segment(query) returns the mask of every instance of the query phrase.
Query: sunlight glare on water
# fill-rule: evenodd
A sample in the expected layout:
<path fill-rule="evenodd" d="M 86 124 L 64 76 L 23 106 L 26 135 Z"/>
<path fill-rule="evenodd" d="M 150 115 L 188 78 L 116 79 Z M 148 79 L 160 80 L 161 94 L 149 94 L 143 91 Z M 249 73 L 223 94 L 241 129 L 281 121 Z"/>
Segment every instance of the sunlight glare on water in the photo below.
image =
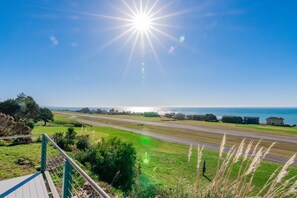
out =
<path fill-rule="evenodd" d="M 122 110 L 127 111 L 139 113 L 148 112 L 159 112 L 160 109 L 155 107 L 126 107 Z"/>

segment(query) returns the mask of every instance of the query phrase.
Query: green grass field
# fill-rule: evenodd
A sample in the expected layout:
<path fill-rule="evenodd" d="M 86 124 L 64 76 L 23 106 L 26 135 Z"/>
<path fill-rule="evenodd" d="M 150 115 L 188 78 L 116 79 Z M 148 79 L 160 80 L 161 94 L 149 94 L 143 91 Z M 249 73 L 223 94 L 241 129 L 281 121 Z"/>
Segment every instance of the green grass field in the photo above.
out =
<path fill-rule="evenodd" d="M 193 150 L 193 154 L 190 162 L 187 162 L 187 155 L 189 147 L 185 145 L 171 143 L 133 133 L 108 127 L 88 127 L 83 129 L 81 128 L 75 128 L 79 135 L 86 134 L 90 135 L 92 142 L 96 142 L 102 138 L 118 137 L 125 141 L 133 143 L 133 145 L 136 149 L 137 153 L 137 161 L 140 163 L 142 172 L 146 175 L 150 177 L 153 181 L 162 186 L 173 187 L 177 185 L 177 181 L 181 178 L 194 183 L 196 171 L 196 167 L 197 153 L 195 147 Z M 0 179 L 4 179 L 29 173 L 35 170 L 31 168 L 27 169 L 15 163 L 18 158 L 22 157 L 26 157 L 38 164 L 40 156 L 40 144 L 32 144 L 28 145 L 22 145 L 10 147 L 0 147 Z M 55 122 L 46 127 L 40 126 L 35 127 L 33 131 L 36 134 L 46 133 L 50 135 L 59 132 L 66 132 L 67 128 L 73 120 L 60 116 L 55 116 Z M 279 165 L 274 163 L 264 162 L 257 172 L 254 182 L 256 189 L 261 187 L 269 177 L 271 174 Z M 206 160 L 207 168 L 206 174 L 210 179 L 213 178 L 216 168 L 217 159 L 218 153 L 214 151 L 204 150 L 202 160 Z M 297 168 L 290 168 L 290 175 L 297 175 Z M 209 182 L 207 179 L 203 178 L 203 182 Z M 231 178 L 235 178 L 236 174 L 233 173 Z M 64 127 L 65 123 L 68 126 Z"/>
<path fill-rule="evenodd" d="M 117 118 L 121 118 L 141 121 L 160 122 L 172 123 L 179 124 L 192 125 L 197 126 L 201 126 L 213 128 L 217 128 L 229 130 L 233 129 L 236 130 L 252 132 L 259 133 L 266 133 L 280 135 L 286 135 L 297 136 L 297 126 L 295 127 L 272 126 L 262 124 L 258 125 L 250 124 L 249 125 L 243 124 L 236 124 L 217 122 L 194 121 L 192 120 L 177 120 L 169 118 L 163 117 L 146 117 L 139 115 L 140 116 L 134 115 L 114 115 L 92 114 L 92 116 L 103 117 Z M 74 112 L 64 112 L 64 113 L 70 113 L 74 115 L 87 115 L 85 114 Z M 64 111 L 54 111 L 54 114 L 58 114 L 62 112 L 63 113 L 63 112 Z"/>
<path fill-rule="evenodd" d="M 221 142 L 222 136 L 221 134 L 211 133 L 189 129 L 160 126 L 152 125 L 147 123 L 145 124 L 141 124 L 133 122 L 129 122 L 121 120 L 116 120 L 103 118 L 99 116 L 92 116 L 90 117 L 75 113 L 76 117 L 75 119 L 81 119 L 89 121 L 98 122 L 127 128 L 140 130 L 147 131 L 152 133 L 175 137 L 184 139 L 195 140 L 199 142 L 204 142 L 206 143 L 219 145 Z M 289 158 L 295 153 L 297 149 L 297 145 L 284 142 L 278 142 L 273 148 L 270 153 L 276 156 Z M 232 135 L 228 135 L 228 140 L 227 145 L 231 147 L 233 145 L 238 145 L 242 140 L 242 136 Z M 183 121 L 181 122 L 201 123 L 205 125 L 211 125 L 212 129 L 214 127 L 218 127 L 219 129 L 228 130 L 225 123 L 213 123 L 213 126 L 209 122 L 189 121 Z M 272 141 L 264 140 L 266 141 L 262 141 L 261 146 L 265 147 L 269 147 L 272 143 Z M 225 125 L 225 128 L 219 128 L 218 125 Z M 179 120 L 174 122 L 180 122 Z M 263 132 L 260 134 L 265 134 Z M 70 117 L 69 115 L 66 116 Z"/>

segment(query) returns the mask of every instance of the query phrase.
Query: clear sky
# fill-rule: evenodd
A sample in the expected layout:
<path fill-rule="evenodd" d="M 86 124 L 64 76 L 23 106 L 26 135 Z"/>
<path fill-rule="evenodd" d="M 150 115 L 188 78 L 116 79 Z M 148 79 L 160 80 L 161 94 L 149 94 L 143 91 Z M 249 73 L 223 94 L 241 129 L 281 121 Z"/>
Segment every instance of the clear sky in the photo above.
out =
<path fill-rule="evenodd" d="M 285 106 L 297 106 L 297 1 L 260 0 L 161 0 L 153 7 L 154 1 L 150 0 L 148 5 L 143 1 L 143 7 L 152 8 L 152 13 L 162 9 L 154 15 L 155 21 L 144 27 L 140 24 L 135 24 L 135 18 L 132 17 L 132 30 L 121 37 L 131 25 L 131 12 L 140 9 L 140 0 L 135 0 L 135 7 L 132 0 L 126 0 L 127 6 L 122 1 L 98 0 L 81 1 L 75 0 L 24 0 L 22 1 L 0 1 L 0 99 L 14 98 L 18 94 L 23 92 L 34 97 L 39 104 L 50 106 L 192 106 L 228 106 L 232 107 Z M 136 39 L 138 31 L 147 32 L 153 48 L 145 37 Z M 145 11 L 141 14 L 146 15 Z"/>

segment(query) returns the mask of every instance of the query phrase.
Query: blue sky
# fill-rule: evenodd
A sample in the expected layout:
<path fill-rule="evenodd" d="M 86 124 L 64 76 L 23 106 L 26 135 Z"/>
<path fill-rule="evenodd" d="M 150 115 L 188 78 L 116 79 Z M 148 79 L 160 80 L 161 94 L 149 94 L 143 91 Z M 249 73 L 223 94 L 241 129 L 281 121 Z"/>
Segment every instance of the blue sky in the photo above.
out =
<path fill-rule="evenodd" d="M 125 17 L 119 10 L 129 12 L 121 1 L 94 0 L 86 1 L 74 1 L 25 0 L 23 1 L 0 1 L 0 99 L 14 98 L 17 94 L 23 92 L 34 97 L 40 104 L 50 106 L 186 106 L 255 107 L 293 107 L 297 107 L 297 0 L 280 1 L 262 0 L 227 0 L 223 1 L 207 0 L 177 0 L 173 1 L 161 0 L 155 10 L 172 3 L 157 16 L 175 15 L 157 22 L 171 25 L 157 27 L 172 38 L 155 31 L 156 40 L 150 36 L 159 61 L 155 57 L 153 51 L 147 42 L 141 48 L 141 41 L 137 42 L 132 58 L 129 58 L 134 39 L 129 33 L 112 43 L 106 44 L 127 30 L 123 28 L 116 28 L 127 22 L 110 19 L 102 16 Z M 132 0 L 125 0 L 131 6 Z M 180 37 L 184 38 L 183 42 L 179 42 Z"/>

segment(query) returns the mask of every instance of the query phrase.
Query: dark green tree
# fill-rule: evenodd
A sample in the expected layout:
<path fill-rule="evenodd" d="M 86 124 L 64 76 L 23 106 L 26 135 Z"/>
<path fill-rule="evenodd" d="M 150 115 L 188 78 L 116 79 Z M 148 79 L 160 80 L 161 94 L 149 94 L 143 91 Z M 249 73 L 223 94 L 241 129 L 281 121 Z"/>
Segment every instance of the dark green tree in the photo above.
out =
<path fill-rule="evenodd" d="M 87 114 L 91 114 L 92 112 L 87 106 L 86 108 L 82 108 L 82 109 L 77 112 L 79 112 Z"/>
<path fill-rule="evenodd" d="M 39 106 L 31 96 L 26 96 L 26 95 L 22 93 L 23 94 L 18 95 L 16 99 L 9 99 L 2 102 L 0 102 L 0 112 L 4 113 L 4 114 L 12 116 L 16 122 L 25 122 L 28 120 L 35 120 L 38 118 L 39 114 Z"/>
<path fill-rule="evenodd" d="M 46 126 L 47 122 L 54 121 L 54 116 L 52 112 L 47 108 L 40 108 L 40 112 L 38 118 L 38 120 L 40 120 L 44 122 L 44 126 Z"/>
<path fill-rule="evenodd" d="M 6 100 L 2 102 L 0 102 L 0 112 L 5 114 L 8 115 L 12 116 L 14 119 L 15 121 L 16 119 L 16 115 L 20 112 L 20 108 L 21 108 L 17 101 L 14 99 L 9 99 L 7 100 Z"/>
<path fill-rule="evenodd" d="M 17 113 L 16 120 L 23 121 L 25 121 L 29 119 L 35 120 L 38 118 L 40 111 L 39 105 L 36 102 L 31 96 L 28 96 L 23 93 L 22 93 L 17 96 L 16 100 L 20 107 L 20 111 Z"/>

